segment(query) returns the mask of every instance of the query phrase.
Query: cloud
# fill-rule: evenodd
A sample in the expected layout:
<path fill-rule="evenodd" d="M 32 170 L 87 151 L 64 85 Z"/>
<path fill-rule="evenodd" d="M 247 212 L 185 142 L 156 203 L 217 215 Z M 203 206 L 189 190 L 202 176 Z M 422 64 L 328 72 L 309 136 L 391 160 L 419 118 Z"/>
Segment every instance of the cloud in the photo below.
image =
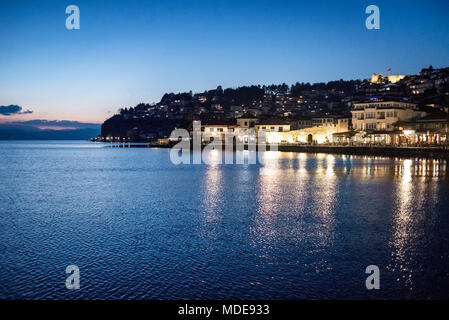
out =
<path fill-rule="evenodd" d="M 22 112 L 23 108 L 17 105 L 9 105 L 7 106 L 0 106 L 0 115 L 7 116 L 15 115 L 20 114 L 30 114 L 34 112 L 31 110 L 27 110 L 23 111 Z"/>

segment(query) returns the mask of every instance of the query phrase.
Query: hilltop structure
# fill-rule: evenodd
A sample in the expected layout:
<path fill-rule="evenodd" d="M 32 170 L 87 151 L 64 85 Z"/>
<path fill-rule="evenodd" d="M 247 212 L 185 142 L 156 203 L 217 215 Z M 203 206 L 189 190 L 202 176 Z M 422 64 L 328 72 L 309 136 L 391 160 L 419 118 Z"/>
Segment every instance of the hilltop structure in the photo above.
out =
<path fill-rule="evenodd" d="M 372 74 L 370 81 L 371 83 L 378 84 L 384 84 L 388 82 L 393 83 L 393 84 L 398 82 L 406 77 L 405 75 L 400 75 L 400 74 L 385 76 L 382 74 Z"/>

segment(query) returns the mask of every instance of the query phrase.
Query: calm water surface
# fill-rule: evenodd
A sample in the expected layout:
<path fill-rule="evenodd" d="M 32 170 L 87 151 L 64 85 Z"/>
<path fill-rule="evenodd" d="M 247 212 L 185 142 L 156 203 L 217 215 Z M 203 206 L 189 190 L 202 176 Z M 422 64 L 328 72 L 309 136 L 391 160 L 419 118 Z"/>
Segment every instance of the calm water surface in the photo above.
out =
<path fill-rule="evenodd" d="M 266 153 L 266 165 L 172 165 L 168 149 L 114 148 L 88 142 L 0 142 L 0 298 L 43 299 L 323 299 L 449 298 L 449 172 L 446 161 L 282 153 Z M 70 291 L 65 288 L 65 267 L 71 264 L 79 265 L 81 276 L 81 290 Z M 365 290 L 365 267 L 378 264 L 381 273 L 380 290 Z"/>

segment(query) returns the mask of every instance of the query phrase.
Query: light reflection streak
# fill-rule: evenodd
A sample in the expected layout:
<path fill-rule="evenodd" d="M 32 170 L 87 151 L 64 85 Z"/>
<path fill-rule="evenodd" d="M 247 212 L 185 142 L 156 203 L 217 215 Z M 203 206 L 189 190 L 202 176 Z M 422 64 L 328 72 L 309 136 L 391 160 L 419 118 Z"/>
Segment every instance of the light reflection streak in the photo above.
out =
<path fill-rule="evenodd" d="M 203 221 L 205 229 L 209 235 L 215 235 L 215 227 L 222 217 L 221 213 L 223 202 L 223 192 L 222 169 L 219 163 L 221 156 L 219 152 L 215 152 L 212 150 L 208 155 L 211 164 L 206 165 L 206 172 L 203 184 L 204 188 L 203 204 L 202 204 L 204 215 Z"/>
<path fill-rule="evenodd" d="M 333 239 L 333 232 L 335 220 L 335 208 L 338 188 L 337 181 L 337 177 L 335 171 L 335 157 L 332 155 L 324 155 L 320 157 L 322 161 L 318 162 L 317 173 L 314 177 L 314 184 L 315 188 L 313 194 L 312 213 L 316 222 L 312 225 L 317 226 L 312 233 L 316 235 L 317 245 L 322 246 L 332 245 Z"/>
<path fill-rule="evenodd" d="M 257 213 L 252 230 L 253 238 L 256 242 L 260 242 L 270 246 L 276 242 L 287 238 L 295 242 L 300 242 L 304 237 L 302 226 L 303 221 L 302 217 L 305 210 L 305 205 L 308 195 L 308 173 L 306 168 L 307 162 L 307 156 L 304 154 L 297 154 L 293 153 L 285 155 L 279 152 L 265 152 L 264 166 L 260 167 L 257 199 L 259 204 Z M 298 164 L 297 168 L 294 167 Z"/>
<path fill-rule="evenodd" d="M 311 239 L 319 248 L 333 243 L 332 236 L 334 227 L 336 196 L 338 187 L 335 169 L 336 158 L 332 155 L 322 154 L 318 155 L 317 168 L 310 168 L 307 154 L 300 154 L 292 160 L 290 155 L 283 158 L 282 154 L 277 154 L 276 160 L 273 154 L 269 155 L 270 161 L 265 161 L 265 166 L 261 167 L 258 191 L 258 198 L 259 206 L 258 213 L 255 219 L 255 226 L 253 232 L 255 239 L 271 245 L 280 240 L 286 238 L 299 243 L 307 238 Z M 293 163 L 298 163 L 298 167 L 294 169 Z M 305 213 L 312 216 L 305 218 Z M 314 155 L 311 160 L 315 159 Z"/>
<path fill-rule="evenodd" d="M 412 290 L 413 286 L 413 271 L 412 267 L 414 258 L 412 254 L 413 248 L 417 243 L 420 233 L 419 227 L 422 227 L 423 219 L 422 212 L 424 208 L 424 204 L 426 191 L 426 185 L 424 181 L 415 181 L 413 178 L 413 168 L 416 171 L 413 165 L 413 160 L 403 160 L 401 165 L 396 167 L 396 172 L 400 180 L 397 186 L 396 197 L 396 211 L 394 216 L 392 245 L 392 255 L 393 261 L 388 267 L 392 272 L 397 272 L 400 276 L 395 280 L 404 282 L 405 286 Z M 418 171 L 427 172 L 426 163 L 419 165 Z"/>
<path fill-rule="evenodd" d="M 281 153 L 277 152 L 265 152 L 263 155 L 264 159 L 263 164 L 265 165 L 260 168 L 260 173 L 258 189 L 258 200 L 259 204 L 258 213 L 255 221 L 254 236 L 262 240 L 269 242 L 276 238 L 276 229 L 274 225 L 275 220 L 278 214 L 279 200 L 281 197 L 281 187 L 279 183 L 282 176 L 282 172 L 279 168 L 279 160 Z"/>
<path fill-rule="evenodd" d="M 431 212 L 430 202 L 434 204 L 438 202 L 435 178 L 445 174 L 446 161 L 428 160 L 409 160 L 359 157 L 353 156 L 342 159 L 350 164 L 350 169 L 341 164 L 341 157 L 327 154 L 310 155 L 303 153 L 266 152 L 263 166 L 259 168 L 257 180 L 253 180 L 249 170 L 250 165 L 245 165 L 240 172 L 245 183 L 257 183 L 256 187 L 257 211 L 254 217 L 254 224 L 250 228 L 252 245 L 262 246 L 265 250 L 275 247 L 278 242 L 287 241 L 299 244 L 307 240 L 316 250 L 323 250 L 333 245 L 336 219 L 336 207 L 339 203 L 341 189 L 340 179 L 343 174 L 349 179 L 389 179 L 393 178 L 397 181 L 394 199 L 390 245 L 391 249 L 391 263 L 386 267 L 398 274 L 398 281 L 404 281 L 407 287 L 413 288 L 414 257 L 412 252 L 415 241 L 423 236 L 423 221 L 434 218 L 424 216 L 426 211 Z M 203 199 L 204 215 L 204 232 L 210 236 L 216 236 L 217 225 L 222 218 L 224 188 L 223 173 L 221 165 L 212 164 L 207 166 L 205 177 L 205 190 Z M 268 258 L 269 252 L 264 252 Z"/>

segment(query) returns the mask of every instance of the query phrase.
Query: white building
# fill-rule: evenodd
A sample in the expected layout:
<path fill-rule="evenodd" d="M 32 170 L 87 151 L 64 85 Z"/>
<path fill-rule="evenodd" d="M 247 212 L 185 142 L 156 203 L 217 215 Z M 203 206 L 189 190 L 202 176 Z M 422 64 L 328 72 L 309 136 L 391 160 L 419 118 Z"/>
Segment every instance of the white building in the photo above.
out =
<path fill-rule="evenodd" d="M 400 101 L 369 101 L 371 102 L 358 103 L 354 104 L 353 110 L 351 110 L 352 116 L 352 123 L 354 131 L 365 131 L 369 132 L 378 131 L 392 131 L 395 129 L 394 124 L 400 121 L 408 121 L 423 117 L 426 114 L 418 110 L 416 104 Z"/>
<path fill-rule="evenodd" d="M 241 117 L 236 120 L 239 127 L 243 129 L 254 128 L 255 126 L 259 121 L 260 120 L 251 113 L 248 112 L 244 114 Z"/>
<path fill-rule="evenodd" d="M 256 129 L 257 132 L 261 130 L 261 131 L 270 132 L 286 132 L 290 131 L 291 125 L 290 127 L 290 123 L 279 119 L 268 119 L 266 120 L 260 121 L 259 123 L 255 125 Z"/>
<path fill-rule="evenodd" d="M 220 138 L 224 143 L 225 139 L 225 134 L 233 134 L 237 131 L 238 127 L 237 125 L 230 122 L 218 120 L 213 120 L 207 121 L 201 124 L 202 142 L 209 142 L 218 138 Z"/>

